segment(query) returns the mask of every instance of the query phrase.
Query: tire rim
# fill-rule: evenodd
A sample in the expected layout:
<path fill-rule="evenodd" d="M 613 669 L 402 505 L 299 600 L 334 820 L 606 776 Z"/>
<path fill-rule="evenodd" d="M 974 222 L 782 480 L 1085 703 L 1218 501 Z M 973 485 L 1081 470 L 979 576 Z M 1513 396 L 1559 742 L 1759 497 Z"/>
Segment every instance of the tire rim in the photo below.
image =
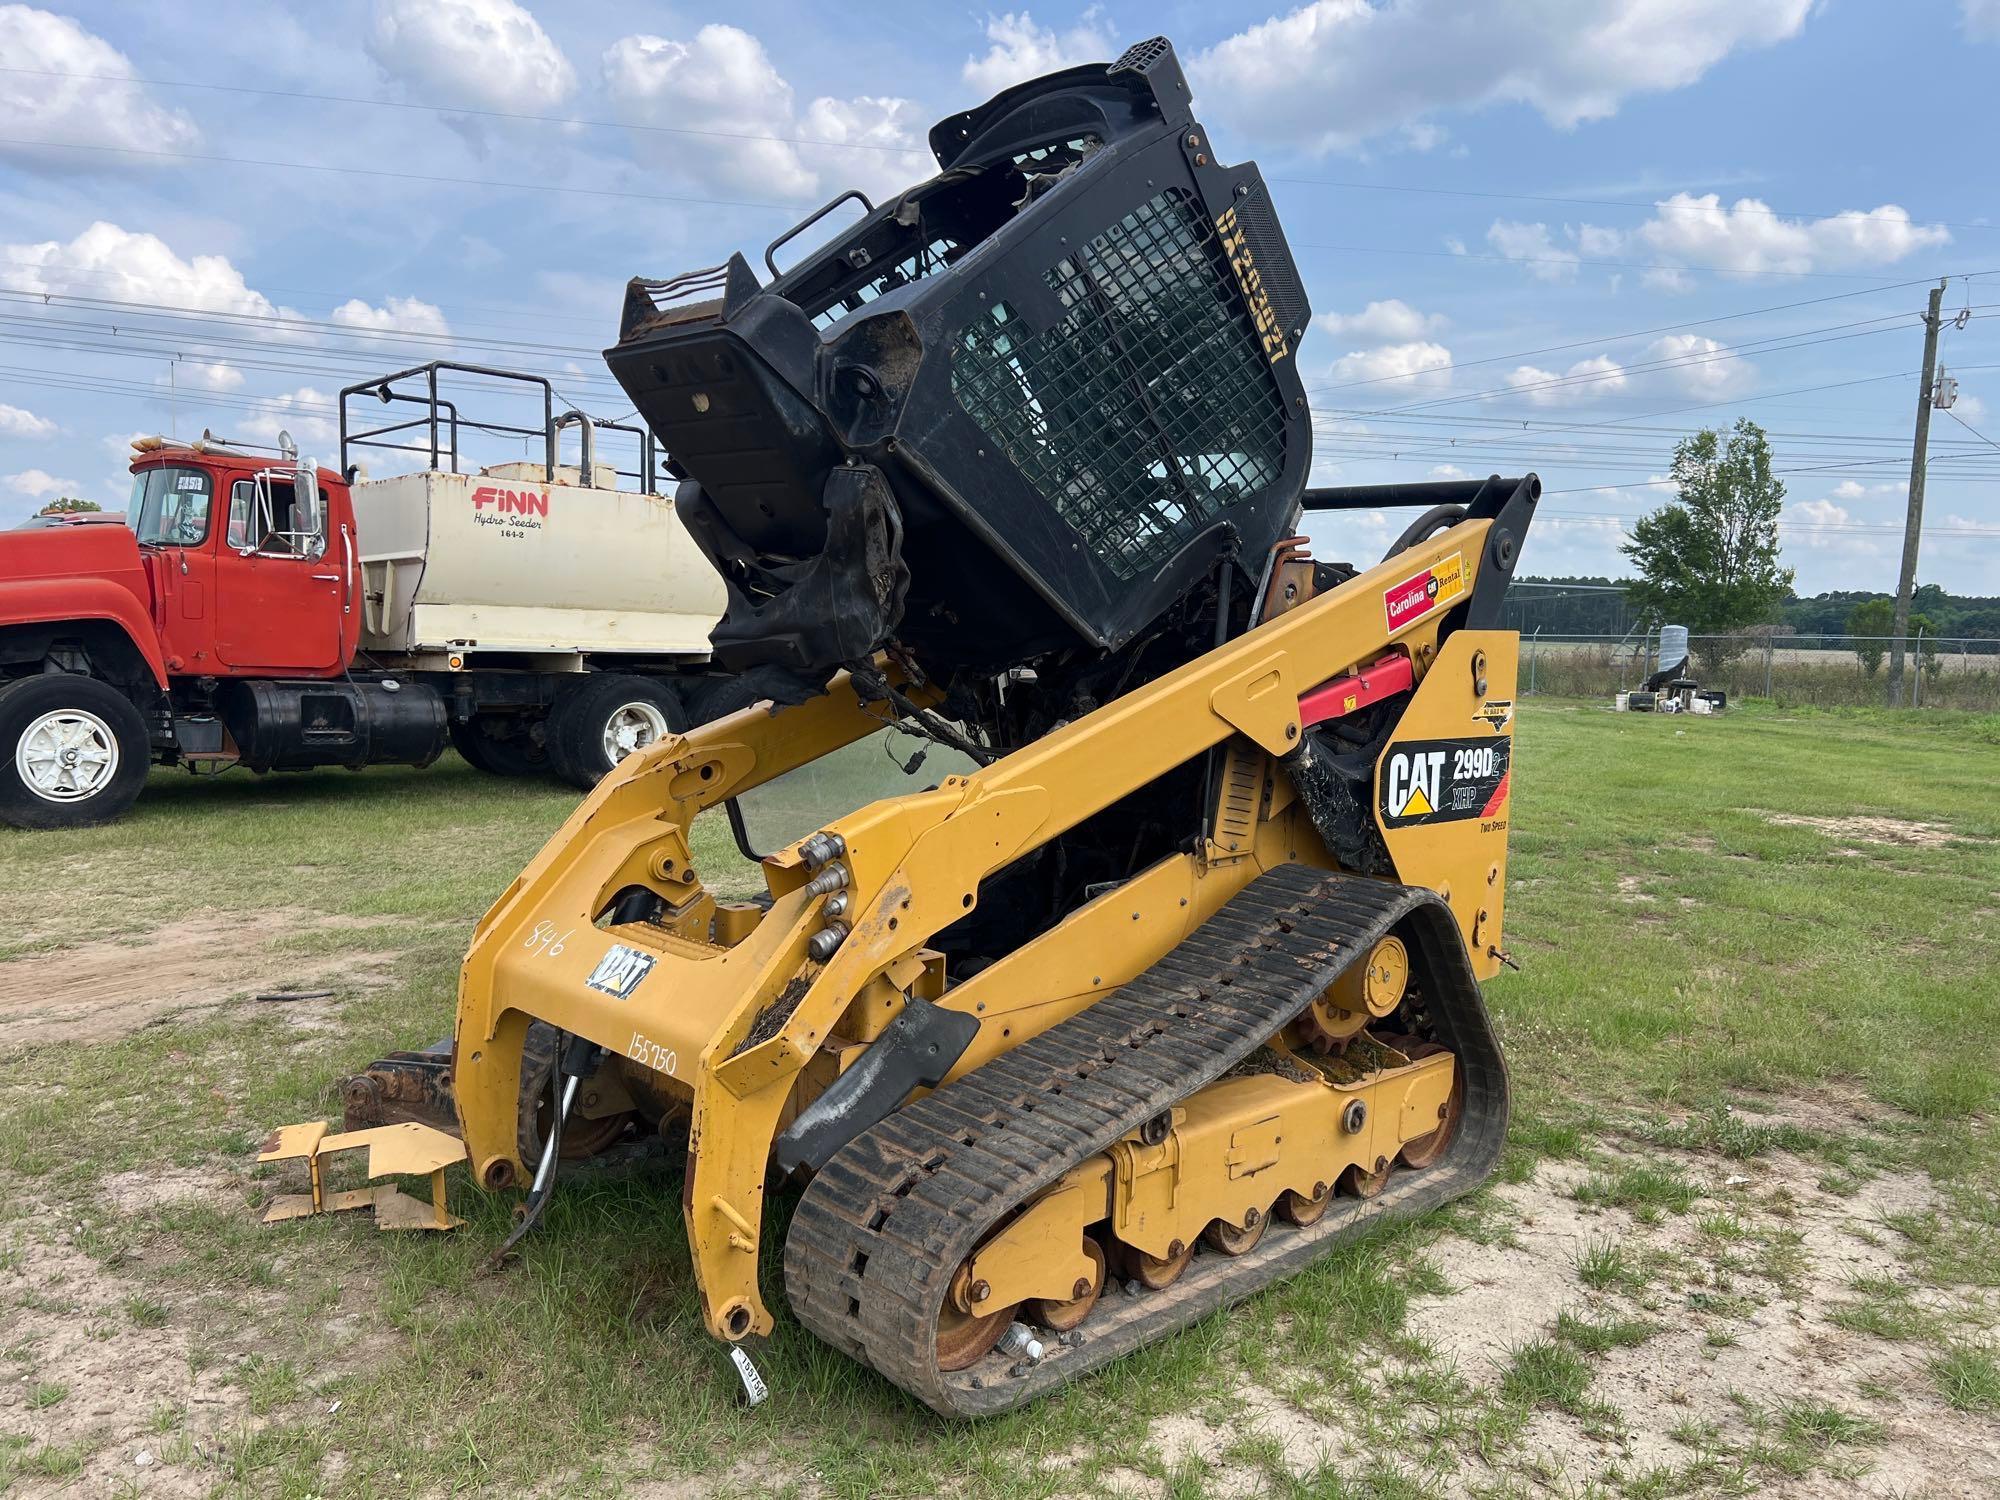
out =
<path fill-rule="evenodd" d="M 656 704 L 644 701 L 633 701 L 618 707 L 608 716 L 602 738 L 602 745 L 609 765 L 615 766 L 627 756 L 657 742 L 671 732 L 664 713 Z"/>
<path fill-rule="evenodd" d="M 21 781 L 41 799 L 56 803 L 79 803 L 98 794 L 114 779 L 121 760 L 117 740 L 108 723 L 94 714 L 80 709 L 68 708 L 47 712 L 27 725 L 18 742 L 14 761 Z"/>

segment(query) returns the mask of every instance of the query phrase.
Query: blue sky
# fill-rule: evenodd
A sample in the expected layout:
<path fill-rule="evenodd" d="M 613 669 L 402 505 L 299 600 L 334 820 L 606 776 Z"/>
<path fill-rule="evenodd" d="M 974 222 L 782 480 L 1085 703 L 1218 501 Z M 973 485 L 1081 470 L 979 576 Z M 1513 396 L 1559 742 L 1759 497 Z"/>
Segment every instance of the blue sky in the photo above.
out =
<path fill-rule="evenodd" d="M 1157 30 L 1175 39 L 1222 157 L 1258 159 L 1273 186 L 1318 316 L 1298 355 L 1316 404 L 1320 481 L 1359 483 L 1536 468 L 1551 494 L 1524 564 L 1531 572 L 1622 572 L 1621 525 L 1660 502 L 1675 437 L 1746 414 L 1767 427 L 1789 488 L 1784 541 L 1800 590 L 1894 588 L 1926 286 L 1947 275 L 1946 312 L 1972 311 L 1941 345 L 1961 399 L 1935 420 L 1921 577 L 1961 592 L 2000 591 L 2000 220 L 1996 220 L 1992 80 L 2000 61 L 2000 0 L 1324 0 L 1302 7 L 1108 4 L 1001 11 L 920 4 L 699 6 L 540 0 L 360 0 L 310 5 L 0 5 L 0 525 L 65 492 L 122 504 L 128 438 L 170 427 L 267 441 L 283 426 L 331 462 L 333 392 L 362 375 L 443 355 L 551 374 L 567 397 L 605 416 L 628 409 L 595 353 L 614 336 L 622 282 L 752 255 L 803 211 L 853 183 L 881 191 L 924 174 L 927 125 L 1020 77 L 1114 53 Z M 1323 555 L 1370 561 L 1390 534 L 1387 519 L 1364 517 L 1319 536 Z"/>

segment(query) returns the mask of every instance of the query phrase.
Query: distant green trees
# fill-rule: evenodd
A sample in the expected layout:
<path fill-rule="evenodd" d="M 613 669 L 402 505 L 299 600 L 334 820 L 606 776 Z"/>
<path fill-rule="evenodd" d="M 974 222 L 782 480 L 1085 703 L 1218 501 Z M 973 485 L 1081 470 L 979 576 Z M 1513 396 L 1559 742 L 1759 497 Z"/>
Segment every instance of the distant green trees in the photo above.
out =
<path fill-rule="evenodd" d="M 1889 648 L 1894 628 L 1894 599 L 1884 596 L 1866 600 L 1849 611 L 1844 623 L 1845 633 L 1855 638 L 1852 648 L 1866 675 L 1873 676 L 1880 668 Z M 1924 668 L 1933 678 L 1941 668 L 1938 649 L 1939 630 L 1927 614 L 1913 610 L 1909 617 L 1907 638 L 1912 646 L 1921 645 Z"/>
<path fill-rule="evenodd" d="M 102 508 L 98 503 L 87 499 L 72 497 L 61 497 L 44 506 L 39 514 L 46 515 L 101 512 Z"/>

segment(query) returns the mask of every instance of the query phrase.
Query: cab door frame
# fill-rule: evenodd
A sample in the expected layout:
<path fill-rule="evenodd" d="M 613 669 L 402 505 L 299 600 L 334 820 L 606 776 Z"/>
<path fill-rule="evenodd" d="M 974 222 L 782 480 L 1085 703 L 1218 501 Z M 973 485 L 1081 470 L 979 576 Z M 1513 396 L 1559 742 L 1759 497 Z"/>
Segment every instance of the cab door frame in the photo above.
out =
<path fill-rule="evenodd" d="M 277 502 L 292 486 L 294 470 L 276 467 L 232 479 L 216 554 L 215 609 L 216 656 L 222 669 L 231 675 L 290 674 L 319 677 L 338 673 L 346 663 L 345 582 L 337 547 L 328 547 L 326 506 L 320 507 L 319 530 L 309 545 L 285 528 Z"/>

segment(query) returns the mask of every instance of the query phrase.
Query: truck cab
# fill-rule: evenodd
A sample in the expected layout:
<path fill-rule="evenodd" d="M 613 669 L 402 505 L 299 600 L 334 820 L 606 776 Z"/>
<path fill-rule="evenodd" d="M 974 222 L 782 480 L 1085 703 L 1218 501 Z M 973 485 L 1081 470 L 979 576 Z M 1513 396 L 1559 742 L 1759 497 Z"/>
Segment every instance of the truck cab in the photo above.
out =
<path fill-rule="evenodd" d="M 360 633 L 355 601 L 358 580 L 352 499 L 343 477 L 294 458 L 277 464 L 251 456 L 161 444 L 136 458 L 127 516 L 148 584 L 148 605 L 168 675 L 337 677 L 352 665 Z"/>
<path fill-rule="evenodd" d="M 101 820 L 130 804 L 155 759 L 226 765 L 231 759 L 216 708 L 224 683 L 249 677 L 338 678 L 351 666 L 358 643 L 353 510 L 345 480 L 285 447 L 276 458 L 148 437 L 137 441 L 125 524 L 48 527 L 0 534 L 0 789 L 0 818 L 19 826 L 46 827 Z"/>

